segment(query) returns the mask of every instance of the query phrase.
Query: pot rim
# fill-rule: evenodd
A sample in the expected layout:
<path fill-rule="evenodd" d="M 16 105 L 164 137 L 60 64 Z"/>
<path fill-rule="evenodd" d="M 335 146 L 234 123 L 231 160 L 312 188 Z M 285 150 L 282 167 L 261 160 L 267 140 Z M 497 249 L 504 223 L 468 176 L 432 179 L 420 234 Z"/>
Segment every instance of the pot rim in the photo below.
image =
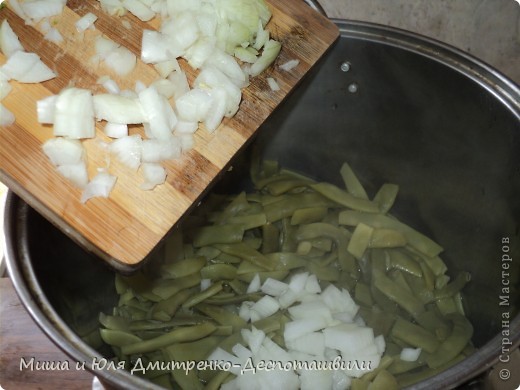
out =
<path fill-rule="evenodd" d="M 45 296 L 32 268 L 26 242 L 16 242 L 18 237 L 27 237 L 24 224 L 20 223 L 27 214 L 29 206 L 9 190 L 5 208 L 4 235 L 7 269 L 20 300 L 35 322 L 53 342 L 75 361 L 84 362 L 86 367 L 103 382 L 130 389 L 159 389 L 158 386 L 122 370 L 95 369 L 92 364 L 95 358 L 102 358 L 97 352 L 85 344 L 64 322 L 54 310 Z M 391 46 L 412 52 L 441 63 L 469 78 L 484 88 L 503 104 L 520 122 L 520 89 L 515 83 L 490 66 L 472 56 L 454 47 L 416 33 L 372 23 L 339 19 L 332 19 L 338 26 L 342 37 L 369 41 Z M 448 369 L 413 386 L 414 389 L 441 389 L 452 388 L 474 377 L 491 368 L 499 359 L 502 349 L 502 336 L 498 334 L 468 358 Z M 516 314 L 509 327 L 511 344 L 511 351 L 520 346 L 520 314 Z"/>

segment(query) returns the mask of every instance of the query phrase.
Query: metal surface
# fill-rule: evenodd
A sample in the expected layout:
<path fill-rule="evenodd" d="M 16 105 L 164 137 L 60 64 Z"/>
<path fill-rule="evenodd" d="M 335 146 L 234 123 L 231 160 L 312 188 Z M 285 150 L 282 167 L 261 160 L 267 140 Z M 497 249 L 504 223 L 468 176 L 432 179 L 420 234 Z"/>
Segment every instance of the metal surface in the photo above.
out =
<path fill-rule="evenodd" d="M 520 92 L 517 86 L 490 68 L 469 56 L 440 43 L 398 30 L 364 23 L 337 21 L 343 35 L 320 65 L 273 115 L 260 131 L 253 145 L 267 158 L 277 158 L 282 165 L 331 182 L 337 182 L 340 163 L 348 161 L 372 195 L 385 181 L 400 184 L 400 194 L 394 209 L 400 218 L 428 234 L 446 248 L 444 257 L 452 275 L 464 268 L 472 273 L 472 281 L 466 291 L 466 310 L 475 327 L 474 342 L 479 351 L 456 366 L 419 384 L 414 388 L 443 389 L 455 387 L 489 368 L 501 353 L 502 315 L 506 309 L 499 304 L 503 279 L 501 263 L 504 237 L 509 239 L 511 257 L 520 257 L 520 152 Z M 113 272 L 75 245 L 14 195 L 10 193 L 6 216 L 7 260 L 9 272 L 22 301 L 38 324 L 56 343 L 76 360 L 90 362 L 97 353 L 79 340 L 63 310 L 63 298 L 74 299 L 94 311 L 107 310 L 115 293 L 111 291 Z M 517 313 L 518 262 L 512 264 L 509 329 L 512 345 L 520 344 L 520 317 Z M 144 382 L 122 371 L 105 371 L 96 373 L 106 381 L 124 388 L 144 388 Z M 215 188 L 230 191 L 244 185 L 244 161 L 237 161 L 234 169 Z M 350 64 L 347 73 L 340 66 L 346 62 Z M 247 161 L 248 152 L 240 156 Z M 97 300 L 91 295 L 98 290 Z"/>

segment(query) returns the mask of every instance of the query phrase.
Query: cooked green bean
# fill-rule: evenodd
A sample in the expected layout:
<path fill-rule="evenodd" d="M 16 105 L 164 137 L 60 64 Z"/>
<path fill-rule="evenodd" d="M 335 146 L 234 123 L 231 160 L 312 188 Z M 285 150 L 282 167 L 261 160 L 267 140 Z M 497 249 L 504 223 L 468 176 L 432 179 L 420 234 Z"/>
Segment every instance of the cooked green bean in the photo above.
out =
<path fill-rule="evenodd" d="M 460 272 L 455 279 L 455 280 L 448 284 L 444 287 L 435 291 L 434 293 L 435 299 L 441 299 L 451 297 L 460 291 L 471 279 L 471 275 L 467 272 Z"/>
<path fill-rule="evenodd" d="M 179 278 L 193 274 L 199 272 L 201 268 L 205 265 L 207 261 L 205 257 L 201 256 L 197 256 L 173 262 L 163 266 L 161 269 L 168 277 L 174 279 Z"/>
<path fill-rule="evenodd" d="M 163 299 L 167 299 L 182 290 L 188 288 L 199 285 L 201 280 L 200 273 L 195 273 L 187 276 L 181 277 L 177 279 L 167 279 L 159 281 L 153 288 L 152 292 L 157 295 Z"/>
<path fill-rule="evenodd" d="M 381 273 L 377 273 L 372 275 L 374 282 L 374 286 L 385 295 L 404 309 L 415 318 L 424 311 L 424 305 L 413 295 L 383 274 Z"/>
<path fill-rule="evenodd" d="M 395 377 L 390 373 L 386 370 L 381 370 L 373 380 L 370 384 L 369 389 L 372 390 L 395 390 L 399 389 L 399 385 Z"/>
<path fill-rule="evenodd" d="M 463 355 L 459 355 L 452 360 L 447 362 L 443 365 L 433 369 L 434 368 L 425 369 L 407 374 L 401 375 L 397 378 L 398 382 L 401 387 L 405 387 L 410 386 L 416 383 L 424 380 L 443 371 L 452 366 L 458 363 L 465 358 Z"/>
<path fill-rule="evenodd" d="M 209 287 L 199 293 L 192 296 L 182 304 L 183 309 L 188 309 L 198 304 L 208 298 L 214 295 L 223 290 L 223 281 L 218 282 L 213 284 Z"/>
<path fill-rule="evenodd" d="M 401 247 L 405 246 L 407 242 L 406 238 L 403 233 L 393 229 L 386 229 L 383 228 L 379 229 L 374 229 L 369 244 L 369 248 L 388 248 Z"/>
<path fill-rule="evenodd" d="M 409 244 L 421 252 L 428 256 L 433 257 L 439 254 L 443 249 L 442 247 L 429 238 L 425 236 L 409 226 L 395 219 L 389 217 L 385 215 L 368 212 L 364 212 L 352 210 L 346 210 L 339 213 L 339 223 L 343 225 L 356 226 L 360 223 L 363 223 L 376 228 L 394 229 L 402 232 L 405 236 Z"/>
<path fill-rule="evenodd" d="M 203 324 L 186 327 L 182 327 L 175 329 L 170 332 L 155 338 L 121 346 L 121 352 L 125 355 L 150 352 L 167 346 L 176 343 L 198 340 L 212 333 L 216 330 L 216 326 L 208 322 Z"/>
<path fill-rule="evenodd" d="M 247 230 L 263 226 L 267 223 L 267 219 L 265 213 L 257 213 L 255 214 L 239 215 L 229 218 L 227 222 L 233 225 L 241 225 L 244 230 Z M 222 241 L 219 243 L 227 243 Z M 221 225 L 224 226 L 229 226 L 227 225 Z"/>
<path fill-rule="evenodd" d="M 164 313 L 171 318 L 177 311 L 189 298 L 196 293 L 191 289 L 186 289 L 178 292 L 170 297 L 159 302 L 153 307 L 151 312 L 152 318 L 157 319 L 158 313 Z"/>
<path fill-rule="evenodd" d="M 439 347 L 439 342 L 434 334 L 419 326 L 403 319 L 397 318 L 391 331 L 392 335 L 400 340 L 405 342 L 410 345 L 417 348 L 422 348 L 425 352 L 434 353 Z"/>
<path fill-rule="evenodd" d="M 213 377 L 206 385 L 203 390 L 218 390 L 220 387 L 224 382 L 231 374 L 229 371 L 221 371 Z"/>
<path fill-rule="evenodd" d="M 202 303 L 198 303 L 194 308 L 215 320 L 218 324 L 225 325 L 231 325 L 235 329 L 240 329 L 246 326 L 247 322 L 237 315 L 228 310 L 221 307 Z"/>
<path fill-rule="evenodd" d="M 335 202 L 340 205 L 342 205 L 351 209 L 360 211 L 364 212 L 375 213 L 380 212 L 377 204 L 367 199 L 358 198 L 332 184 L 323 182 L 312 185 L 310 187 L 325 197 Z"/>
<path fill-rule="evenodd" d="M 265 223 L 262 227 L 262 242 L 261 251 L 264 255 L 272 253 L 277 251 L 279 246 L 280 232 L 277 226 L 273 224 L 269 223 Z"/>
<path fill-rule="evenodd" d="M 120 330 L 104 329 L 100 329 L 101 338 L 102 338 L 104 342 L 110 345 L 118 347 L 122 347 L 126 345 L 142 342 L 140 338 L 131 333 L 124 331 Z"/>
<path fill-rule="evenodd" d="M 262 254 L 256 250 L 245 244 L 241 242 L 240 243 L 230 244 L 219 244 L 215 245 L 216 248 L 227 254 L 238 257 L 255 265 L 261 267 L 266 270 L 272 271 L 276 269 L 277 263 Z"/>
<path fill-rule="evenodd" d="M 327 215 L 328 209 L 325 207 L 312 207 L 308 208 L 301 208 L 295 210 L 291 217 L 290 223 L 293 225 L 307 224 L 315 222 L 319 222 L 323 220 L 323 218 Z"/>
<path fill-rule="evenodd" d="M 357 198 L 366 199 L 368 200 L 368 196 L 366 192 L 361 183 L 348 163 L 345 162 L 340 169 L 340 174 L 342 178 L 346 188 L 348 192 Z"/>
<path fill-rule="evenodd" d="M 399 188 L 396 184 L 384 183 L 374 197 L 373 201 L 379 205 L 379 209 L 382 214 L 386 214 L 392 207 L 398 194 Z"/>
<path fill-rule="evenodd" d="M 242 224 L 228 224 L 226 225 L 209 225 L 198 229 L 193 238 L 193 245 L 196 247 L 201 247 L 216 244 L 228 244 L 241 242 L 244 234 L 245 229 Z"/>
<path fill-rule="evenodd" d="M 473 328 L 470 322 L 463 316 L 457 313 L 448 314 L 447 318 L 453 322 L 453 326 L 451 334 L 444 340 L 433 354 L 426 357 L 426 362 L 430 368 L 437 368 L 447 363 L 451 360 L 456 358 L 463 350 L 471 339 L 473 332 Z"/>
<path fill-rule="evenodd" d="M 333 202 L 325 197 L 318 193 L 303 193 L 297 194 L 285 195 L 275 202 L 264 205 L 264 209 L 268 222 L 273 222 L 278 221 L 284 218 L 291 218 L 295 210 L 304 208 L 325 207 L 333 205 Z"/>
<path fill-rule="evenodd" d="M 227 264 L 211 264 L 204 267 L 200 270 L 201 278 L 204 279 L 218 280 L 225 279 L 235 279 L 237 272 L 237 268 L 231 265 Z"/>
<path fill-rule="evenodd" d="M 356 227 L 351 238 L 347 247 L 347 251 L 351 254 L 357 259 L 361 259 L 369 245 L 374 229 L 371 227 L 363 223 L 359 223 Z"/>

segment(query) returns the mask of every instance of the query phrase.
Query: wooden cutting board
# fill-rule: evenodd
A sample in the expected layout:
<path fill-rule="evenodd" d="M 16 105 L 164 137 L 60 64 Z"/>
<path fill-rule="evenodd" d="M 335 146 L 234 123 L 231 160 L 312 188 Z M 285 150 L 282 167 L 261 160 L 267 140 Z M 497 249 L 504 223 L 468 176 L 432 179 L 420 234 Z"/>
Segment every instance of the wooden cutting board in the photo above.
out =
<path fill-rule="evenodd" d="M 179 159 L 166 162 L 167 182 L 151 191 L 139 190 L 142 178 L 114 158 L 110 160 L 109 172 L 119 177 L 109 198 L 95 198 L 84 204 L 80 203 L 81 191 L 75 188 L 59 175 L 41 150 L 42 143 L 53 136 L 51 127 L 37 123 L 36 102 L 44 97 L 55 94 L 70 84 L 99 93 L 105 92 L 96 82 L 100 76 L 107 75 L 116 80 L 121 89 L 133 89 L 137 80 L 149 84 L 159 77 L 154 68 L 139 61 L 131 74 L 121 79 L 102 64 L 96 67 L 89 64 L 89 58 L 94 54 L 93 39 L 101 34 L 126 47 L 140 58 L 142 28 L 157 29 L 161 22 L 155 19 L 145 24 L 130 14 L 121 18 L 111 17 L 101 11 L 97 0 L 71 0 L 61 15 L 53 18 L 53 24 L 66 39 L 57 45 L 44 39 L 40 26 L 28 26 L 8 7 L 0 10 L 0 20 L 6 18 L 27 51 L 36 53 L 58 74 L 57 78 L 38 84 L 22 84 L 12 81 L 13 91 L 1 102 L 16 116 L 16 123 L 0 130 L 0 180 L 78 243 L 122 271 L 132 271 L 144 259 L 188 210 L 200 199 L 207 188 L 274 110 L 340 35 L 336 25 L 300 0 L 267 0 L 273 15 L 268 25 L 271 36 L 282 43 L 282 50 L 274 65 L 259 76 L 251 79 L 251 84 L 244 90 L 240 110 L 233 118 L 225 120 L 213 134 L 199 128 L 196 134 L 194 148 Z M 83 141 L 87 150 L 89 177 L 93 177 L 99 168 L 106 166 L 106 152 L 99 146 L 99 140 L 108 140 L 102 133 L 103 123 L 97 123 L 97 138 Z M 88 31 L 81 35 L 76 31 L 75 22 L 89 11 L 98 16 L 94 31 Z M 289 71 L 284 71 L 278 66 L 294 59 L 299 60 L 299 66 Z M 265 77 L 273 77 L 281 87 L 280 91 L 272 92 Z M 181 59 L 181 64 L 191 82 L 197 74 Z M 130 131 L 143 134 L 142 128 L 135 127 Z M 0 65 L 6 60 L 0 53 Z"/>

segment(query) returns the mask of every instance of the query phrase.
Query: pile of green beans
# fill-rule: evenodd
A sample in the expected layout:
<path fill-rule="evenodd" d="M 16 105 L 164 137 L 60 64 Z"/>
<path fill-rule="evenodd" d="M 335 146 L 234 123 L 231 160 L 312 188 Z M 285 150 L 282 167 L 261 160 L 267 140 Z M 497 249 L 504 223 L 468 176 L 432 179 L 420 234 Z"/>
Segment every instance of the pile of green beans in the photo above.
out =
<path fill-rule="evenodd" d="M 291 319 L 285 309 L 252 324 L 245 321 L 238 315 L 238 309 L 243 301 L 257 301 L 264 295 L 260 292 L 247 292 L 249 284 L 257 274 L 262 282 L 269 278 L 284 280 L 302 270 L 315 274 L 323 288 L 332 283 L 338 287 L 347 289 L 360 307 L 359 314 L 376 335 L 384 335 L 387 348 L 377 370 L 352 381 L 352 389 L 400 388 L 422 380 L 447 368 L 472 353 L 472 326 L 465 316 L 461 291 L 471 276 L 465 271 L 452 278 L 447 275 L 447 268 L 440 256 L 443 247 L 389 213 L 399 191 L 396 184 L 384 184 L 371 200 L 348 164 L 344 164 L 340 172 L 344 186 L 318 182 L 291 171 L 279 168 L 276 162 L 266 161 L 252 167 L 251 176 L 257 191 L 230 196 L 211 194 L 170 236 L 156 259 L 132 276 L 117 275 L 115 282 L 120 301 L 110 314 L 100 313 L 101 337 L 113 349 L 115 361 L 125 363 L 130 370 L 135 362 L 204 361 L 217 346 L 229 351 L 237 343 L 242 342 L 240 330 L 254 326 L 262 330 L 275 342 L 284 348 L 283 325 Z M 161 369 L 143 373 L 149 380 L 167 388 L 216 389 L 234 376 L 230 372 L 211 370 L 189 371 Z M 400 360 L 402 348 L 422 348 L 418 361 L 411 362 Z"/>

